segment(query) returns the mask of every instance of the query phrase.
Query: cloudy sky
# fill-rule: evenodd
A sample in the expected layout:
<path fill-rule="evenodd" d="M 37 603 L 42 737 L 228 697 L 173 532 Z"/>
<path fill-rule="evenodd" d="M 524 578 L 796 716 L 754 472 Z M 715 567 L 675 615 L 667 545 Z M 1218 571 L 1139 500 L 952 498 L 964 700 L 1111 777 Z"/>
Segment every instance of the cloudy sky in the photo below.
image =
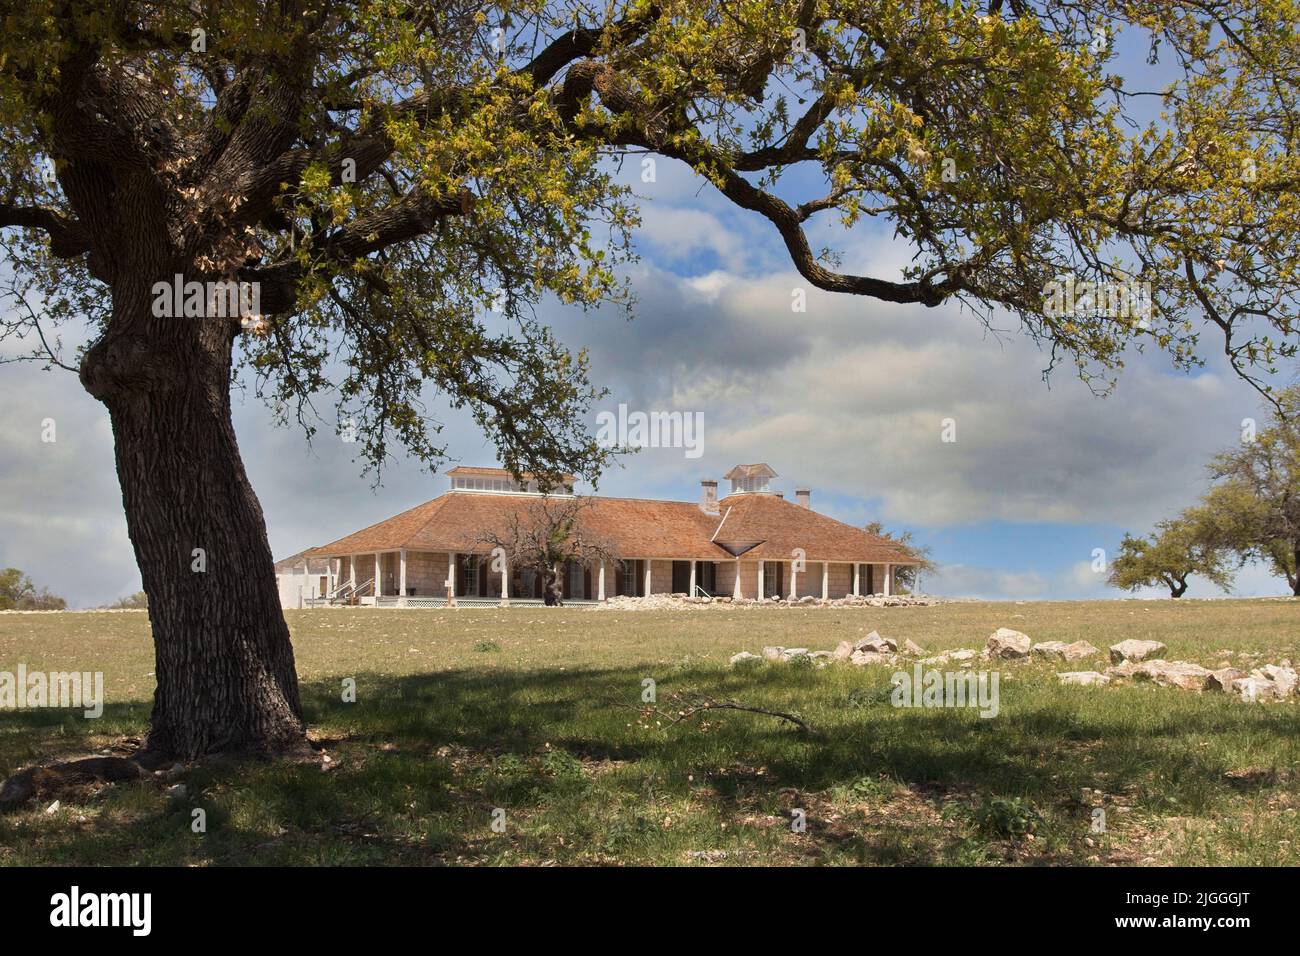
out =
<path fill-rule="evenodd" d="M 878 519 L 930 546 L 942 569 L 924 582 L 933 593 L 1003 599 L 1118 597 L 1091 568 L 1094 548 L 1113 551 L 1125 530 L 1142 530 L 1185 506 L 1206 487 L 1206 460 L 1239 439 L 1242 418 L 1261 416 L 1257 394 L 1226 372 L 1207 333 L 1208 367 L 1192 376 L 1176 372 L 1161 357 L 1131 354 L 1115 393 L 1098 399 L 1065 368 L 1043 382 L 1047 358 L 1005 321 L 998 336 L 956 306 L 927 309 L 824 294 L 807 287 L 790 266 L 770 225 L 728 203 L 682 166 L 660 159 L 655 183 L 641 183 L 639 163 L 625 173 L 644 200 L 638 241 L 643 260 L 629 272 L 638 300 L 634 319 L 548 306 L 543 313 L 567 345 L 590 348 L 595 381 L 611 390 L 601 408 L 704 413 L 703 455 L 689 459 L 682 449 L 646 449 L 603 478 L 601 493 L 694 500 L 702 478 L 719 478 L 735 463 L 765 461 L 777 471 L 776 489 L 813 488 L 813 507 L 855 525 Z M 9 364 L 0 369 L 6 412 L 0 419 L 0 566 L 18 566 L 78 607 L 98 605 L 140 588 L 115 475 L 107 412 L 66 372 Z M 354 449 L 323 428 L 310 448 L 299 431 L 276 428 L 259 401 L 236 396 L 236 426 L 248 470 L 262 500 L 276 557 L 329 541 L 438 495 L 448 484 L 407 460 L 390 466 L 378 490 L 351 460 Z M 863 227 L 838 241 L 846 269 L 894 279 L 909 254 L 882 229 Z M 493 465 L 493 448 L 468 420 L 430 395 L 430 413 L 446 423 L 443 437 L 462 464 Z M 1249 568 L 1238 579 L 1239 594 L 1280 594 L 1285 583 Z M 807 312 L 790 311 L 794 288 L 807 288 Z M 57 441 L 41 442 L 43 419 L 57 422 Z M 956 442 L 941 442 L 943 420 L 955 421 Z M 1210 596 L 1218 592 L 1197 581 L 1188 594 Z"/>

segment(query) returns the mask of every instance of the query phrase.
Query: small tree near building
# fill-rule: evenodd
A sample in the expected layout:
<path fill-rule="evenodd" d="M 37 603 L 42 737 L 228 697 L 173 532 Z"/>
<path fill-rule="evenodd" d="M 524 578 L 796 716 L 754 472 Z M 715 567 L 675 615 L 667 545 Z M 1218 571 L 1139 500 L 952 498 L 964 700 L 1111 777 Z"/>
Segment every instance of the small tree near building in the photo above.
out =
<path fill-rule="evenodd" d="M 500 549 L 508 563 L 508 574 L 518 570 L 532 571 L 542 577 L 543 597 L 547 607 L 563 604 L 562 569 L 570 560 L 585 565 L 616 560 L 615 548 L 606 537 L 584 526 L 581 520 L 585 509 L 590 508 L 590 499 L 543 496 L 525 508 L 510 514 L 503 531 L 484 531 L 477 540 L 492 550 Z"/>
<path fill-rule="evenodd" d="M 921 573 L 937 570 L 937 565 L 930 557 L 932 549 L 927 546 L 923 547 L 914 543 L 912 531 L 906 531 L 898 534 L 885 530 L 881 521 L 874 521 L 865 526 L 864 530 L 893 544 L 905 552 L 909 558 L 918 562 L 914 565 L 899 565 L 894 568 L 894 583 L 901 590 L 910 593 L 917 591 Z"/>

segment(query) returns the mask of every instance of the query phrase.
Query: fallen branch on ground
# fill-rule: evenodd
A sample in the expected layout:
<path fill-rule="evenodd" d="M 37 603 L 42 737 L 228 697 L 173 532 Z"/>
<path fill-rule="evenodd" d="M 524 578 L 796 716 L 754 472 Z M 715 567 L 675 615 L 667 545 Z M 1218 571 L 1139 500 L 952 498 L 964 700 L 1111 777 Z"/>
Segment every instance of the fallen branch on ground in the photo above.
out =
<path fill-rule="evenodd" d="M 673 711 L 665 711 L 653 706 L 643 706 L 633 708 L 647 716 L 655 716 L 667 720 L 669 726 L 688 720 L 706 711 L 731 710 L 774 717 L 793 724 L 806 733 L 811 733 L 811 727 L 797 714 L 742 704 L 733 700 L 718 700 L 706 695 L 693 695 L 688 697 L 680 694 L 673 694 L 669 700 L 680 708 Z M 625 707 L 630 705 L 618 704 Z"/>

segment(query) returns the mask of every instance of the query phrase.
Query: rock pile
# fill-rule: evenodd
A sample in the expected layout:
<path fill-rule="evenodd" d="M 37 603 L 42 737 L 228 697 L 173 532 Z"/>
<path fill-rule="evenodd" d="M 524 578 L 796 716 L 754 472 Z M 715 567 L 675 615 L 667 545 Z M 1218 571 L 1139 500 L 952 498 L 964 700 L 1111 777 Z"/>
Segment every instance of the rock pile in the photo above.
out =
<path fill-rule="evenodd" d="M 1102 686 L 1118 681 L 1142 682 L 1200 692 L 1209 691 L 1234 694 L 1247 701 L 1279 700 L 1297 696 L 1300 689 L 1300 677 L 1287 660 L 1278 665 L 1269 664 L 1248 672 L 1231 666 L 1213 669 L 1188 661 L 1171 661 L 1151 656 L 1167 651 L 1166 645 L 1155 641 L 1126 640 L 1110 647 L 1109 653 L 1112 665 L 1103 672 L 1091 671 L 1058 673 L 1058 680 L 1063 684 Z"/>
<path fill-rule="evenodd" d="M 1119 682 L 1144 683 L 1187 690 L 1232 693 L 1247 701 L 1279 700 L 1300 697 L 1300 676 L 1287 659 L 1278 665 L 1268 664 L 1248 672 L 1231 666 L 1214 669 L 1186 661 L 1169 661 L 1157 656 L 1168 649 L 1161 642 L 1129 639 L 1108 648 L 1111 665 L 1104 670 L 1059 671 L 1056 678 L 1064 685 L 1104 687 Z M 921 665 L 971 667 L 977 662 L 1037 661 L 1074 663 L 1099 655 L 1101 650 L 1086 641 L 1033 643 L 1026 634 L 1007 628 L 1000 628 L 988 636 L 983 651 L 961 648 L 926 657 L 926 651 L 908 639 L 902 645 L 873 631 L 854 642 L 841 641 L 833 651 L 812 651 L 805 647 L 764 646 L 761 657 L 744 650 L 730 658 L 733 666 L 771 662 L 811 664 L 820 667 L 839 662 L 859 666 L 886 664 L 895 666 L 902 659 L 914 660 Z"/>

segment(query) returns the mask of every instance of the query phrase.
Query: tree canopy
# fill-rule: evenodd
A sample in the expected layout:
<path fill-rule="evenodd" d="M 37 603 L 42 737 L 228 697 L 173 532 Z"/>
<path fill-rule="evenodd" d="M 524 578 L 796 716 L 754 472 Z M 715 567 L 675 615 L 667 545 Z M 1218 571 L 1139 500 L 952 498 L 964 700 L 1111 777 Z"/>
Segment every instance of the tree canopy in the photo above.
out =
<path fill-rule="evenodd" d="M 6 568 L 0 571 L 0 610 L 64 610 L 67 605 L 66 600 L 52 593 L 44 586 L 38 591 L 28 575 L 16 568 Z"/>
<path fill-rule="evenodd" d="M 8 10 L 0 46 L 0 227 L 13 273 L 9 330 L 35 334 L 40 358 L 57 357 L 60 324 L 89 318 L 92 334 L 129 336 L 138 322 L 119 307 L 172 273 L 259 283 L 261 315 L 240 327 L 245 368 L 281 415 L 315 428 L 309 403 L 334 389 L 340 427 L 355 430 L 365 459 L 381 462 L 395 439 L 435 465 L 443 453 L 419 395 L 426 385 L 471 411 L 513 469 L 594 474 L 607 458 L 577 423 L 599 393 L 588 381 L 586 358 L 559 345 L 533 311 L 546 296 L 585 306 L 629 299 L 618 266 L 629 258 L 636 202 L 611 160 L 648 153 L 684 161 L 734 203 L 771 222 L 804 280 L 818 288 L 932 306 L 957 297 L 988 321 L 1001 308 L 1088 378 L 1107 382 L 1129 344 L 1158 346 L 1185 368 L 1203 359 L 1202 329 L 1214 329 L 1235 369 L 1258 383 L 1295 349 L 1297 229 L 1296 108 L 1300 12 L 1292 0 L 1081 0 L 1075 3 L 837 0 L 400 2 L 396 0 L 225 0 L 221 3 L 34 0 Z M 847 228 L 869 219 L 887 221 L 916 252 L 904 279 L 840 272 L 836 250 L 814 250 L 809 237 L 829 220 Z M 1135 37 L 1171 74 L 1162 90 L 1137 89 L 1115 66 L 1118 45 Z M 1106 314 L 1104 288 L 1150 283 L 1151 314 Z M 1086 292 L 1070 311 L 1044 309 L 1044 288 L 1066 275 Z M 122 207 L 127 197 L 162 227 L 144 236 Z M 98 368 L 84 376 L 93 394 L 130 372 Z"/>
<path fill-rule="evenodd" d="M 1204 500 L 1217 523 L 1219 536 L 1230 543 L 1244 559 L 1262 561 L 1274 574 L 1285 578 L 1293 593 L 1300 595 L 1300 386 L 1281 391 L 1270 422 L 1255 433 L 1248 433 L 1238 447 L 1218 455 L 1210 467 L 1216 483 Z"/>
<path fill-rule="evenodd" d="M 1200 575 L 1226 592 L 1231 589 L 1235 567 L 1232 552 L 1220 535 L 1213 515 L 1206 507 L 1194 507 L 1174 518 L 1160 521 L 1151 537 L 1124 536 L 1119 552 L 1111 564 L 1109 582 L 1112 586 L 1131 591 L 1144 587 L 1167 587 L 1172 598 L 1181 597 L 1187 590 L 1191 575 Z"/>

